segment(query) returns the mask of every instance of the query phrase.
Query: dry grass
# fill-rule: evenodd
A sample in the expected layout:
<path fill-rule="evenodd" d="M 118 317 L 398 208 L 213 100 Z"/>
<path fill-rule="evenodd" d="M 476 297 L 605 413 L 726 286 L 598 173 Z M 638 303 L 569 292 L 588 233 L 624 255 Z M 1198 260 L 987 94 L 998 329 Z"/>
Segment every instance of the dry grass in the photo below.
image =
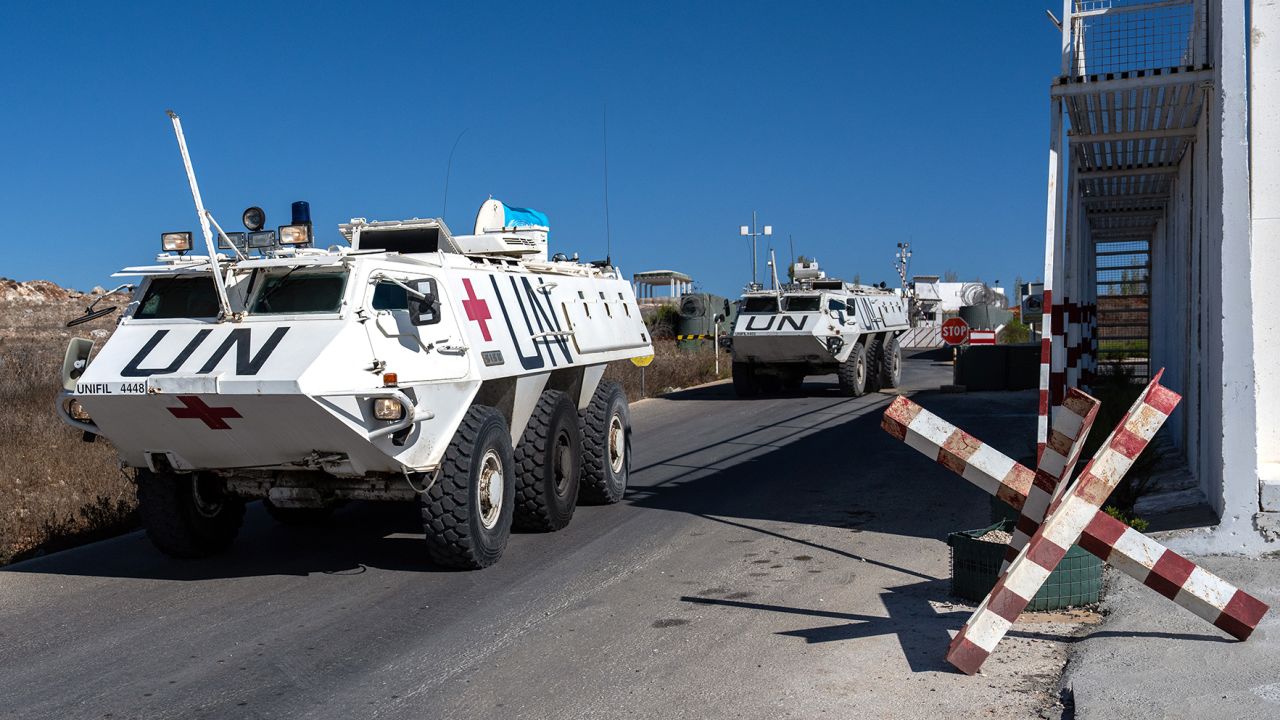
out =
<path fill-rule="evenodd" d="M 622 383 L 630 401 L 664 394 L 677 389 L 698 385 L 731 376 L 731 355 L 722 351 L 720 359 L 720 375 L 715 374 L 715 355 L 709 341 L 703 341 L 699 348 L 686 350 L 678 347 L 676 341 L 664 340 L 654 340 L 654 358 L 651 364 L 643 369 L 645 392 L 641 392 L 641 370 L 628 361 L 610 364 L 604 378 Z"/>
<path fill-rule="evenodd" d="M 79 314 L 88 301 L 77 298 L 36 300 L 0 301 L 0 564 L 115 532 L 134 524 L 134 488 L 118 468 L 115 452 L 106 441 L 82 442 L 81 433 L 66 426 L 56 416 L 53 402 L 60 388 L 60 370 L 64 352 L 70 336 L 90 337 L 101 344 L 114 327 L 114 315 L 68 330 L 64 321 Z"/>

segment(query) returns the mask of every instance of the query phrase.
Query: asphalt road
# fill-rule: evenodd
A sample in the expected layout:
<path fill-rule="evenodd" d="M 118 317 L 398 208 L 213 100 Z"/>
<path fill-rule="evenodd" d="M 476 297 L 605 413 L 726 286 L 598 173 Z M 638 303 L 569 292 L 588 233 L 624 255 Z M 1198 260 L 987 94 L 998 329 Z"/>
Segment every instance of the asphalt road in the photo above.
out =
<path fill-rule="evenodd" d="M 632 489 L 622 505 L 581 508 L 564 532 L 514 535 L 500 564 L 480 572 L 440 572 L 425 564 L 413 506 L 355 503 L 341 510 L 332 528 L 302 529 L 277 526 L 254 504 L 231 554 L 196 562 L 168 560 L 138 533 L 0 569 L 0 718 L 247 717 L 383 718 L 770 717 L 949 715 L 1023 717 L 1051 702 L 1064 655 L 1061 627 L 1016 630 L 981 678 L 960 677 L 942 662 L 946 643 L 968 614 L 947 596 L 947 532 L 987 524 L 987 499 L 883 433 L 877 425 L 889 395 L 840 398 L 832 378 L 821 378 L 788 397 L 738 401 L 723 383 L 636 405 Z M 1033 433 L 1033 396 L 1007 393 L 978 402 L 977 396 L 924 395 L 960 423 L 1017 439 L 1003 448 L 1017 456 Z M 938 387 L 951 371 L 925 358 L 906 362 L 904 390 Z"/>

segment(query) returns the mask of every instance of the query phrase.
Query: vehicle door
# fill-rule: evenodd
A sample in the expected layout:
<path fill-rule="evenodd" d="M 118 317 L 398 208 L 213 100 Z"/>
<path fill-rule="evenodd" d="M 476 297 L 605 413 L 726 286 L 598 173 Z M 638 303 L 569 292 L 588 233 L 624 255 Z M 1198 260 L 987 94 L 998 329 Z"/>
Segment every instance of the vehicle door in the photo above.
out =
<path fill-rule="evenodd" d="M 421 275 L 411 276 L 401 273 L 378 270 L 370 274 L 363 310 L 369 319 L 365 324 L 375 358 L 386 363 L 386 372 L 395 372 L 401 385 L 409 383 L 456 379 L 465 376 L 468 369 L 467 350 L 448 302 L 443 296 L 444 286 L 436 277 Z"/>

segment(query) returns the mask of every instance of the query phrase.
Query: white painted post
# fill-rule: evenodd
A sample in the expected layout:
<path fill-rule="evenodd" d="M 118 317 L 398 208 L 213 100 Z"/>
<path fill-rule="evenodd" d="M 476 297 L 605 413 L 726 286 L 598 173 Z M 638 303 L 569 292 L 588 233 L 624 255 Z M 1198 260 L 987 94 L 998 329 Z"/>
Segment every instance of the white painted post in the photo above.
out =
<path fill-rule="evenodd" d="M 719 326 L 718 321 L 713 321 L 713 350 L 715 357 L 715 377 L 719 379 L 720 359 L 720 355 L 718 347 L 718 332 Z"/>
<path fill-rule="evenodd" d="M 1280 290 L 1275 281 L 1280 272 L 1280 148 L 1280 37 L 1280 5 L 1273 2 L 1254 2 L 1251 6 L 1251 27 L 1248 35 L 1252 40 L 1249 95 L 1250 121 L 1249 129 L 1252 257 L 1249 267 L 1252 276 L 1253 366 L 1256 381 L 1258 469 L 1261 486 L 1261 510 L 1280 513 L 1280 364 L 1274 360 L 1280 353 L 1280 319 L 1274 309 L 1280 305 Z"/>
<path fill-rule="evenodd" d="M 1053 295 L 1061 285 L 1056 281 L 1061 264 L 1058 258 L 1062 248 L 1058 238 L 1061 216 L 1060 188 L 1064 166 L 1061 155 L 1062 133 L 1062 112 L 1060 99 L 1050 98 L 1050 141 L 1048 171 L 1043 308 L 1041 350 L 1040 407 L 1037 430 L 1037 457 L 1047 441 L 1049 424 L 1049 409 L 1055 377 L 1053 370 L 1058 366 L 1055 361 L 1060 355 L 1061 339 L 1053 336 L 1053 319 L 1059 299 Z"/>

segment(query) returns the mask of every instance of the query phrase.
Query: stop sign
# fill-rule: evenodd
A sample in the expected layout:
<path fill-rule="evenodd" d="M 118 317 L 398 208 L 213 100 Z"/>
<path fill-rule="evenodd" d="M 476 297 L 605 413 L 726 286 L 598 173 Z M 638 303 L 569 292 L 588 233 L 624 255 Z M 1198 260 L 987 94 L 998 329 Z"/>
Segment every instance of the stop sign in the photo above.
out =
<path fill-rule="evenodd" d="M 954 346 L 965 344 L 969 338 L 970 328 L 966 321 L 961 318 L 957 317 L 945 320 L 942 324 L 940 331 L 942 339 L 946 344 Z"/>

